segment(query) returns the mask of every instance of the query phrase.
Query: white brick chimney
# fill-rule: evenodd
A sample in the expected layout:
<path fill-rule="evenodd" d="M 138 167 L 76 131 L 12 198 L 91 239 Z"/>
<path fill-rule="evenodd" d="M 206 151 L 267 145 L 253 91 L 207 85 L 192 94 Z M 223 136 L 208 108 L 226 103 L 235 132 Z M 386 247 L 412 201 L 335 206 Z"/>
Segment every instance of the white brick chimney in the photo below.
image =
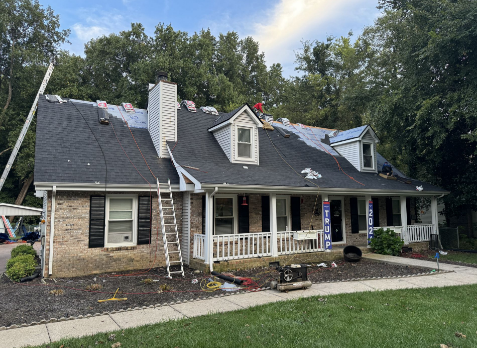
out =
<path fill-rule="evenodd" d="M 148 129 L 153 142 L 159 157 L 162 158 L 170 158 L 169 154 L 167 150 L 166 141 L 177 141 L 177 84 L 172 82 L 167 81 L 167 73 L 159 73 L 157 84 L 149 90 L 148 107 Z"/>

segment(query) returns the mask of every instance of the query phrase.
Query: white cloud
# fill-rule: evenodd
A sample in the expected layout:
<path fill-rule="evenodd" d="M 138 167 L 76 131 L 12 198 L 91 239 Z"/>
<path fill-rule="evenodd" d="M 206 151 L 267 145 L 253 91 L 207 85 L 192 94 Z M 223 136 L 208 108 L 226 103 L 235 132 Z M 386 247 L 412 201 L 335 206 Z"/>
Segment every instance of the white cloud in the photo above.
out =
<path fill-rule="evenodd" d="M 280 0 L 278 4 L 265 15 L 261 23 L 255 24 L 252 35 L 260 44 L 261 50 L 265 51 L 268 64 L 280 62 L 284 67 L 285 77 L 293 73 L 293 63 L 295 59 L 295 51 L 301 48 L 300 40 L 325 40 L 328 35 L 338 36 L 345 35 L 351 29 L 359 30 L 366 25 L 371 25 L 377 11 L 375 8 L 376 0 Z"/>

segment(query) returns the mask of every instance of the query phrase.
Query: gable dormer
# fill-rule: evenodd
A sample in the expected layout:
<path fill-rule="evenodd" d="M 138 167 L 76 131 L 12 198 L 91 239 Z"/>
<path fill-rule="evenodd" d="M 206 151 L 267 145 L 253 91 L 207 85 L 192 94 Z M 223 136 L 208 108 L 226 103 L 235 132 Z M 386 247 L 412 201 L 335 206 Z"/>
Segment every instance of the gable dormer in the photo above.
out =
<path fill-rule="evenodd" d="M 341 132 L 340 132 L 335 136 L 330 138 L 330 144 L 339 154 L 347 159 L 355 168 L 361 172 L 369 172 L 378 173 L 376 151 L 376 144 L 380 142 L 374 131 L 369 125 L 359 127 Z"/>
<path fill-rule="evenodd" d="M 215 120 L 214 125 L 209 130 L 214 136 L 223 150 L 230 162 L 235 163 L 250 164 L 259 165 L 259 144 L 258 129 L 262 127 L 262 123 L 248 105 L 246 104 L 241 107 L 236 109 L 229 113 L 223 114 Z"/>

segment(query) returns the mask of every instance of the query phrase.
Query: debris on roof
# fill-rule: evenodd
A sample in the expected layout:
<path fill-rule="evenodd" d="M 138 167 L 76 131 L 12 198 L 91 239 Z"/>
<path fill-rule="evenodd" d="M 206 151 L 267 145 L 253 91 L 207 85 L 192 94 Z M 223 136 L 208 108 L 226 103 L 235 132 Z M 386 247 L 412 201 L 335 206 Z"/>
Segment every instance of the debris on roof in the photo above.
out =
<path fill-rule="evenodd" d="M 419 191 L 423 191 L 423 187 L 421 184 L 420 186 L 416 186 L 416 190 Z"/>
<path fill-rule="evenodd" d="M 193 101 L 185 100 L 183 100 L 182 103 L 182 105 L 184 105 L 188 111 L 193 112 L 197 112 L 195 104 Z"/>
<path fill-rule="evenodd" d="M 121 105 L 123 106 L 124 110 L 128 113 L 134 113 L 135 111 L 135 110 L 131 103 L 122 103 Z"/>
<path fill-rule="evenodd" d="M 206 113 L 214 115 L 219 115 L 218 111 L 213 107 L 209 106 L 204 106 L 206 107 L 200 107 L 201 110 Z"/>
<path fill-rule="evenodd" d="M 181 106 L 179 102 L 177 102 L 177 109 L 180 110 L 181 108 Z"/>
<path fill-rule="evenodd" d="M 281 118 L 277 119 L 277 121 L 282 123 L 285 126 L 289 126 L 290 124 L 290 123 L 289 119 L 285 118 Z"/>
<path fill-rule="evenodd" d="M 308 174 L 304 177 L 307 179 L 317 179 L 322 177 L 322 175 L 317 172 L 314 171 L 310 168 L 306 168 L 300 172 L 303 174 Z"/>
<path fill-rule="evenodd" d="M 50 103 L 66 103 L 67 101 L 62 99 L 59 95 L 52 95 L 48 94 L 47 93 L 46 98 Z"/>
<path fill-rule="evenodd" d="M 108 104 L 104 101 L 97 100 L 96 102 L 98 107 L 98 108 L 103 109 L 108 109 Z"/>
<path fill-rule="evenodd" d="M 263 120 L 262 121 L 263 125 L 263 129 L 273 131 L 274 129 L 267 121 Z"/>
<path fill-rule="evenodd" d="M 270 123 L 273 122 L 274 119 L 272 115 L 267 114 L 263 114 L 262 116 L 266 121 Z"/>

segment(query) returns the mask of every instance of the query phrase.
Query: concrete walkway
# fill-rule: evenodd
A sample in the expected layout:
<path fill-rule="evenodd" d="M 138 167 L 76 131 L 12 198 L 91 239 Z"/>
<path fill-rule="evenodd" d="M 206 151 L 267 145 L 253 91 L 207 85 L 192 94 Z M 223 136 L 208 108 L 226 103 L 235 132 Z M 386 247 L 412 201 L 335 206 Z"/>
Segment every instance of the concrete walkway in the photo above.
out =
<path fill-rule="evenodd" d="M 279 301 L 283 301 L 302 297 L 321 296 L 346 293 L 413 288 L 423 288 L 477 284 L 477 268 L 446 264 L 441 264 L 440 270 L 451 272 L 427 276 L 382 279 L 314 284 L 310 289 L 290 291 L 289 293 L 281 293 L 275 290 L 260 291 L 191 302 L 117 313 L 67 321 L 50 323 L 34 326 L 0 331 L 0 347 L 22 347 L 28 345 L 38 345 L 57 341 L 63 338 L 83 336 L 129 328 L 176 319 L 195 317 L 214 312 L 226 312 Z M 435 268 L 435 262 L 371 254 L 366 254 L 366 258 L 395 263 Z"/>

